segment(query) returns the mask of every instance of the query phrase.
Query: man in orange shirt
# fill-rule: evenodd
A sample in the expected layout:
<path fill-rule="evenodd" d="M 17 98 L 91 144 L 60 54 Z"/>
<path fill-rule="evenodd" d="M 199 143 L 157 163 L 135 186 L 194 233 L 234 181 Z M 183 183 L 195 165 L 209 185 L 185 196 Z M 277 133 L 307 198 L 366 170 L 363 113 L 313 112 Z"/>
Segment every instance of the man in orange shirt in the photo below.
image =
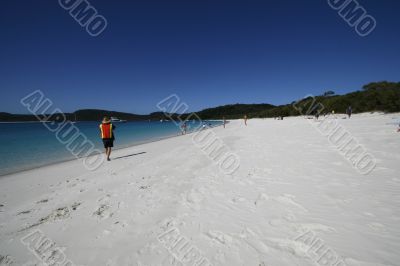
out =
<path fill-rule="evenodd" d="M 113 148 L 113 143 L 115 139 L 113 130 L 116 128 L 111 122 L 109 118 L 106 115 L 103 119 L 102 124 L 101 123 L 99 127 L 100 127 L 101 137 L 104 145 L 105 151 L 107 157 L 107 161 L 110 161 L 110 157 L 112 146 Z"/>

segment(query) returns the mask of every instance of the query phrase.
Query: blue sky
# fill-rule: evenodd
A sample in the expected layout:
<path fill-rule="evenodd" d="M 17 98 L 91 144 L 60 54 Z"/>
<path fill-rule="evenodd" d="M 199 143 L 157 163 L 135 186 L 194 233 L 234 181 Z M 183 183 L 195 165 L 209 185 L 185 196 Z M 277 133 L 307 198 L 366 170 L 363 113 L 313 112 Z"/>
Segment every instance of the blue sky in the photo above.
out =
<path fill-rule="evenodd" d="M 371 81 L 389 80 L 400 81 L 400 20 L 398 15 L 400 4 L 399 0 L 362 0 L 358 1 L 377 22 L 377 28 L 367 37 L 360 37 L 328 4 L 326 0 L 305 0 L 193 1 L 117 1 L 95 0 L 89 1 L 108 22 L 108 26 L 100 36 L 92 37 L 55 1 L 32 1 L 14 0 L 3 2 L 0 11 L 0 88 L 3 93 L 0 99 L 1 111 L 16 113 L 28 113 L 18 101 L 33 90 L 40 89 L 61 109 L 66 112 L 84 108 L 96 108 L 137 113 L 142 114 L 157 111 L 156 104 L 172 93 L 179 95 L 182 100 L 190 106 L 190 111 L 231 103 L 258 103 L 285 104 L 309 94 L 320 94 L 327 90 L 343 93 L 360 89 L 365 84 Z"/>

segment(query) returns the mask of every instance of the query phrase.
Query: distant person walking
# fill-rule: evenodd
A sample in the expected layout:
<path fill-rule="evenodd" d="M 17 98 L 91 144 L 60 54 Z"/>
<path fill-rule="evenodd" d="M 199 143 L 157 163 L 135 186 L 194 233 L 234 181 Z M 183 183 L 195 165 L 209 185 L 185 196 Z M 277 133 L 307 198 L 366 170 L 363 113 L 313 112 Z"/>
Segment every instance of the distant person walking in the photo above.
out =
<path fill-rule="evenodd" d="M 181 126 L 182 135 L 185 135 L 187 132 L 187 125 L 185 121 Z"/>
<path fill-rule="evenodd" d="M 247 118 L 248 120 L 247 115 L 245 115 L 244 118 L 244 122 L 247 127 Z"/>
<path fill-rule="evenodd" d="M 225 129 L 226 125 L 226 119 L 224 115 L 223 117 L 223 126 Z"/>
<path fill-rule="evenodd" d="M 353 107 L 349 106 L 346 111 L 347 114 L 349 119 L 351 118 L 352 112 L 352 108 Z"/>
<path fill-rule="evenodd" d="M 335 110 L 331 110 L 333 111 L 331 113 L 333 118 L 336 119 L 337 118 L 335 114 Z"/>
<path fill-rule="evenodd" d="M 99 127 L 100 127 L 101 137 L 104 145 L 105 151 L 105 153 L 107 157 L 107 161 L 110 161 L 111 150 L 113 146 L 113 143 L 115 139 L 114 134 L 114 132 L 113 132 L 116 127 L 111 123 L 110 119 L 106 116 L 103 118 L 102 125 L 101 123 Z"/>

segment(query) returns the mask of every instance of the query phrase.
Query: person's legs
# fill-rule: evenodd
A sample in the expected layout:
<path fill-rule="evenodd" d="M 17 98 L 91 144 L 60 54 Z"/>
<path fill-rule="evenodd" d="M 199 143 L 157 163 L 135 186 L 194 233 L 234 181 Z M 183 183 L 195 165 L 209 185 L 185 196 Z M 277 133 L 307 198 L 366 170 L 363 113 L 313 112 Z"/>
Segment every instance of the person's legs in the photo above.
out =
<path fill-rule="evenodd" d="M 108 151 L 108 145 L 106 140 L 104 139 L 103 138 L 103 142 L 105 150 L 105 154 L 107 157 Z"/>
<path fill-rule="evenodd" d="M 106 152 L 107 156 L 107 160 L 110 161 L 111 149 L 113 148 L 109 147 L 108 147 Z"/>
<path fill-rule="evenodd" d="M 110 161 L 111 150 L 113 146 L 113 140 L 109 139 L 103 139 L 104 146 L 105 150 L 105 154 L 107 158 L 108 161 Z"/>

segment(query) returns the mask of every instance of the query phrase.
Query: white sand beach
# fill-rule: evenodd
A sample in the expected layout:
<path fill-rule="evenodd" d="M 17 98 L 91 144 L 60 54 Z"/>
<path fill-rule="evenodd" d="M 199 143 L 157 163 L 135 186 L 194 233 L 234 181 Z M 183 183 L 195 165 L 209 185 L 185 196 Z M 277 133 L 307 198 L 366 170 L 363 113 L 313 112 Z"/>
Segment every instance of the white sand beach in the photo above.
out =
<path fill-rule="evenodd" d="M 361 173 L 316 126 L 319 122 L 301 117 L 286 118 L 282 121 L 271 119 L 250 119 L 246 128 L 242 121 L 231 121 L 227 126 L 210 129 L 240 158 L 240 167 L 232 174 L 225 174 L 216 163 L 192 142 L 191 134 L 119 150 L 112 153 L 112 160 L 94 171 L 87 171 L 80 160 L 76 160 L 0 177 L 0 259 L 4 265 L 140 265 L 145 266 L 168 265 L 236 265 L 257 266 L 332 265 L 343 266 L 400 265 L 400 133 L 396 132 L 400 114 L 355 114 L 351 119 L 342 119 L 343 115 L 338 115 L 336 120 L 376 161 L 376 167 L 368 174 Z M 49 240 L 47 248 L 40 236 Z M 35 244 L 37 250 L 29 249 Z"/>

